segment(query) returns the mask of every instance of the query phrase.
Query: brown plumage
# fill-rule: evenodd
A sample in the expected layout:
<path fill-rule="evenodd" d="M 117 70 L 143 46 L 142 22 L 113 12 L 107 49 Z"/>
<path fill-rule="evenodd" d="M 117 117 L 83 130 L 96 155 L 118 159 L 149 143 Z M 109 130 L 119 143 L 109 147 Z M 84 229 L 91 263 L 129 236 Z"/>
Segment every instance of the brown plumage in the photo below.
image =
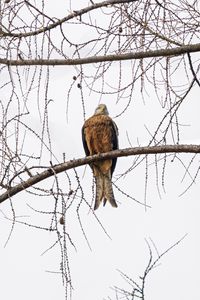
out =
<path fill-rule="evenodd" d="M 82 128 L 82 136 L 84 149 L 87 156 L 102 153 L 108 152 L 113 150 L 118 149 L 118 132 L 117 127 L 115 123 L 108 115 L 108 111 L 106 105 L 100 104 L 96 109 L 93 116 L 86 120 Z M 91 164 L 96 183 L 96 197 L 95 202 L 94 209 L 97 209 L 102 201 L 104 201 L 104 206 L 107 200 L 113 207 L 117 207 L 113 192 L 111 179 L 116 165 L 116 158 L 101 161 Z"/>

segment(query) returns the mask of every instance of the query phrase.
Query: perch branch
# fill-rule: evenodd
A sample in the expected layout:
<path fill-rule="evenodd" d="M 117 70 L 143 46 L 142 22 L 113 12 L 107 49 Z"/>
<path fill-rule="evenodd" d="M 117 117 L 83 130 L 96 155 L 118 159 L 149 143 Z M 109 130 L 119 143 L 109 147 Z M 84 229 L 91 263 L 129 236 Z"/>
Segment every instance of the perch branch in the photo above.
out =
<path fill-rule="evenodd" d="M 129 148 L 111 151 L 111 152 L 99 154 L 82 158 L 72 160 L 59 164 L 50 167 L 46 170 L 36 175 L 31 177 L 27 180 L 20 183 L 10 188 L 0 195 L 0 203 L 4 202 L 5 200 L 35 184 L 40 182 L 54 175 L 70 169 L 74 168 L 100 160 L 113 158 L 118 157 L 137 155 L 142 155 L 168 153 L 200 153 L 200 145 L 164 145 L 162 146 L 140 147 Z"/>

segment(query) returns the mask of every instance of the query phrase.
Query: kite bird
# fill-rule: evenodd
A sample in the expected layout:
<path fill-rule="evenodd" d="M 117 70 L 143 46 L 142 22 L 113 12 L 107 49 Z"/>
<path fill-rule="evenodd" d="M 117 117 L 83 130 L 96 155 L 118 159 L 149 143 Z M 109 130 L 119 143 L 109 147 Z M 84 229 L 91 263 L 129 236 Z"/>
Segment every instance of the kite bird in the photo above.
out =
<path fill-rule="evenodd" d="M 110 118 L 106 105 L 100 104 L 96 109 L 93 116 L 86 120 L 82 128 L 82 137 L 84 149 L 87 156 L 102 153 L 108 152 L 113 150 L 118 149 L 118 130 L 116 125 L 114 121 Z M 96 186 L 96 197 L 95 201 L 94 210 L 98 208 L 102 201 L 106 204 L 107 200 L 113 207 L 117 207 L 113 192 L 111 179 L 116 165 L 117 158 L 113 158 L 95 162 L 91 164 L 91 167 L 95 178 Z"/>

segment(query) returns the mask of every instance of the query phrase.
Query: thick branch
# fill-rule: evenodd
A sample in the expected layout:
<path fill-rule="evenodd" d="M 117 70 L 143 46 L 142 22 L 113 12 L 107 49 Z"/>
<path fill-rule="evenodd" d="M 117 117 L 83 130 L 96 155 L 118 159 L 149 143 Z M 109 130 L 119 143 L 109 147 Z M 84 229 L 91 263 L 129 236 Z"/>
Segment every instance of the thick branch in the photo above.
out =
<path fill-rule="evenodd" d="M 196 52 L 200 52 L 200 43 L 196 44 L 177 47 L 170 49 L 165 49 L 145 51 L 125 53 L 126 54 L 115 54 L 100 56 L 95 56 L 77 59 L 43 59 L 21 60 L 16 60 L 0 59 L 0 64 L 3 64 L 11 66 L 40 65 L 53 66 L 58 65 L 56 66 L 67 65 L 79 65 L 95 63 L 103 62 L 108 61 L 118 61 L 136 59 L 159 57 L 176 56 L 188 53 Z"/>
<path fill-rule="evenodd" d="M 200 145 L 162 145 L 164 146 L 140 147 L 130 148 L 112 151 L 110 152 L 101 154 L 73 160 L 53 166 L 44 171 L 13 187 L 12 187 L 0 196 L 0 203 L 25 189 L 54 175 L 70 169 L 78 167 L 83 165 L 92 163 L 92 162 L 104 159 L 127 156 L 138 155 L 156 154 L 165 153 L 200 153 Z"/>

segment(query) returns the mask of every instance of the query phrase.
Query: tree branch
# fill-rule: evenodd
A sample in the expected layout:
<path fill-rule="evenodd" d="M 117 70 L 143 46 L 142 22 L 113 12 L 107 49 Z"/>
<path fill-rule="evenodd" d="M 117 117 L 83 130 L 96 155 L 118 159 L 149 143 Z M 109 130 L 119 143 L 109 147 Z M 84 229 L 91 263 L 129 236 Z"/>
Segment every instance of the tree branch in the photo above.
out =
<path fill-rule="evenodd" d="M 195 71 L 194 70 L 191 57 L 190 53 L 187 53 L 188 58 L 191 71 L 194 77 L 194 79 L 200 88 L 200 83 L 198 79 Z"/>
<path fill-rule="evenodd" d="M 118 61 L 136 59 L 159 57 L 176 56 L 188 53 L 196 52 L 200 52 L 200 43 L 196 43 L 198 44 L 188 45 L 182 46 L 170 49 L 165 49 L 145 51 L 125 53 L 126 54 L 115 54 L 99 56 L 95 56 L 77 59 L 43 59 L 21 60 L 16 60 L 0 59 L 0 64 L 4 64 L 10 66 L 40 65 L 53 66 L 58 65 L 56 66 L 69 65 L 79 65 L 95 63 L 103 62 L 108 61 Z"/>
<path fill-rule="evenodd" d="M 0 203 L 4 202 L 5 200 L 35 184 L 40 182 L 54 175 L 70 169 L 74 168 L 97 161 L 105 159 L 111 159 L 111 158 L 128 156 L 137 155 L 146 155 L 150 154 L 169 153 L 200 153 L 200 145 L 164 145 L 162 146 L 142 147 L 138 147 L 122 149 L 96 155 L 90 156 L 83 158 L 71 160 L 48 168 L 48 169 L 36 175 L 31 177 L 27 180 L 20 183 L 14 186 L 9 189 L 4 193 L 0 195 Z"/>
<path fill-rule="evenodd" d="M 55 28 L 68 21 L 76 17 L 79 17 L 86 13 L 99 8 L 108 6 L 109 5 L 126 3 L 135 2 L 139 0 L 108 0 L 99 3 L 95 3 L 87 7 L 83 8 L 79 10 L 74 11 L 65 17 L 56 21 L 49 25 L 36 30 L 24 33 L 17 33 L 7 32 L 3 32 L 3 36 L 8 36 L 18 38 L 26 37 L 30 36 L 34 36 L 45 32 Z M 34 7 L 27 1 L 25 1 L 26 4 L 31 6 Z"/>

